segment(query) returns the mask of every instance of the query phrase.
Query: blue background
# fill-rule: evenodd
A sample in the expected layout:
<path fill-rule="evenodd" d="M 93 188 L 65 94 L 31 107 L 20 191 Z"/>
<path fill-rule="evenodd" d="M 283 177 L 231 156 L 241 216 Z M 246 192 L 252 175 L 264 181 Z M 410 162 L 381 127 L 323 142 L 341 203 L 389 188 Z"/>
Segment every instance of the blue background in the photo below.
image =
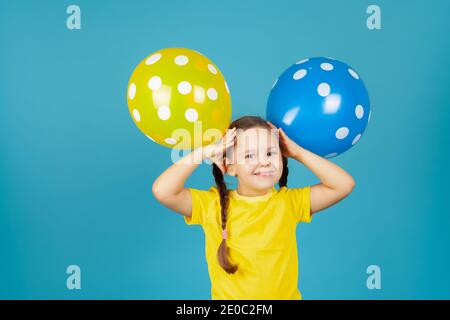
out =
<path fill-rule="evenodd" d="M 298 226 L 300 272 L 299 287 L 305 299 L 413 299 L 450 298 L 450 232 L 448 147 L 450 44 L 448 40 L 450 1 L 440 1 L 339 1 L 96 1 L 0 1 L 0 299 L 210 299 L 210 285 L 204 253 L 204 238 L 201 227 L 186 227 L 181 216 L 163 207 L 152 196 L 151 187 L 154 180 L 170 163 L 170 150 L 150 142 L 133 124 L 126 105 L 127 82 L 135 65 L 150 53 L 165 47 L 187 47 L 203 53 L 219 66 L 227 80 L 233 100 L 233 118 L 248 114 L 264 116 L 267 97 L 275 79 L 292 63 L 311 56 L 330 56 L 345 62 L 356 69 L 369 90 L 372 106 L 371 120 L 365 134 L 354 148 L 332 160 L 350 173 L 357 182 L 354 191 L 340 203 L 316 215 L 312 223 Z M 318 179 L 302 165 L 291 160 L 289 184 L 296 187 L 318 183 Z M 208 165 L 202 165 L 187 182 L 188 186 L 206 190 L 214 182 Z M 371 4 L 380 5 L 382 15 L 382 30 L 370 30 L 366 27 L 367 7 Z M 81 30 L 68 30 L 66 9 L 71 3 L 81 7 Z M 81 290 L 68 290 L 66 269 L 71 263 L 81 267 Z M 373 264 L 381 266 L 381 290 L 368 290 L 366 268 Z"/>

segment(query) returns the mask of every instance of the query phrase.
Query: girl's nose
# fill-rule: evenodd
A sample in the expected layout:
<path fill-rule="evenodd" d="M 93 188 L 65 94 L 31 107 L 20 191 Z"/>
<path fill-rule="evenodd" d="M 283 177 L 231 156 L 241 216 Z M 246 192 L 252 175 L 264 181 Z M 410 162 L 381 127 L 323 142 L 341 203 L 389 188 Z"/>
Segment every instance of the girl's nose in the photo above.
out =
<path fill-rule="evenodd" d="M 270 165 L 270 161 L 268 157 L 266 156 L 261 156 L 259 159 L 259 165 L 264 166 Z"/>

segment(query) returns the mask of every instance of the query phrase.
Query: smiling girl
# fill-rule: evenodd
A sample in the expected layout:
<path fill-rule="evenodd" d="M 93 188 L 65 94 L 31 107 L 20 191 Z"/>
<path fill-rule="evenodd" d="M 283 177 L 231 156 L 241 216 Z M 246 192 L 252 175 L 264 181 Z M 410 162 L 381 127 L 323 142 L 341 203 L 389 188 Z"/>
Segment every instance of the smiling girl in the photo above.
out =
<path fill-rule="evenodd" d="M 353 178 L 336 164 L 301 147 L 293 141 L 283 132 L 261 118 L 252 116 L 247 116 L 233 121 L 220 143 L 209 145 L 198 149 L 174 163 L 157 178 L 153 185 L 153 193 L 157 200 L 167 207 L 183 215 L 187 224 L 198 224 L 202 226 L 205 234 L 206 256 L 211 283 L 212 299 L 301 299 L 301 294 L 298 288 L 298 262 L 296 232 L 296 225 L 301 222 L 310 222 L 313 214 L 335 204 L 347 196 L 353 189 L 355 184 Z M 288 158 L 292 158 L 306 166 L 321 180 L 319 184 L 297 188 L 287 188 L 288 168 Z M 184 183 L 197 167 L 200 162 L 206 159 L 211 160 L 216 186 L 206 190 L 199 190 L 185 187 Z M 237 177 L 238 185 L 236 190 L 228 190 L 224 180 L 224 173 Z M 277 183 L 280 189 L 274 188 Z"/>

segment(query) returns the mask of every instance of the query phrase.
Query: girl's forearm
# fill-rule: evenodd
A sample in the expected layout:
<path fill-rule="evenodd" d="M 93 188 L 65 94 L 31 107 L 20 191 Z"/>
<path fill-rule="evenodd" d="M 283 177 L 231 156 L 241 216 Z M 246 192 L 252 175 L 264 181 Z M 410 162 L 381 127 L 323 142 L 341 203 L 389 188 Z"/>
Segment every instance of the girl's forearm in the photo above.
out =
<path fill-rule="evenodd" d="M 184 188 L 184 184 L 187 179 L 195 170 L 202 161 L 203 157 L 202 148 L 199 148 L 194 150 L 190 153 L 177 161 L 168 168 L 157 178 L 153 184 L 152 190 L 155 195 L 157 194 L 162 197 L 173 195 L 178 193 Z"/>
<path fill-rule="evenodd" d="M 297 149 L 293 158 L 302 163 L 318 177 L 322 183 L 330 188 L 335 189 L 343 189 L 352 188 L 355 183 L 351 175 L 337 165 L 330 161 L 310 151 L 305 149 L 300 146 L 297 146 Z"/>

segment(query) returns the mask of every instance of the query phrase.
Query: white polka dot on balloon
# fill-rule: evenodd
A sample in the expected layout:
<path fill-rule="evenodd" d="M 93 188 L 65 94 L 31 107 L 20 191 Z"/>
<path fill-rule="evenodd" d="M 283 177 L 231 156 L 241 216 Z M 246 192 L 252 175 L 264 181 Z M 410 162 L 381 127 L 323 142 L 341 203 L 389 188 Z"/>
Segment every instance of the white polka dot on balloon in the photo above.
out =
<path fill-rule="evenodd" d="M 318 86 L 317 90 L 319 95 L 323 97 L 325 97 L 329 95 L 331 90 L 330 85 L 326 83 L 322 83 Z"/>
<path fill-rule="evenodd" d="M 355 109 L 355 114 L 358 119 L 361 119 L 363 117 L 364 113 L 364 109 L 362 105 L 357 105 Z"/>
<path fill-rule="evenodd" d="M 338 155 L 338 153 L 334 152 L 329 154 L 328 154 L 324 157 L 326 158 L 330 158 Z"/>
<path fill-rule="evenodd" d="M 332 69 L 334 68 L 332 64 L 328 63 L 322 63 L 320 66 L 323 70 L 328 71 L 334 70 Z"/>
<path fill-rule="evenodd" d="M 134 119 L 138 122 L 140 122 L 140 118 L 141 119 L 139 111 L 136 109 L 133 110 L 133 115 Z"/>
<path fill-rule="evenodd" d="M 160 106 L 158 109 L 158 117 L 162 120 L 166 120 L 170 118 L 171 114 L 170 108 L 167 106 Z"/>
<path fill-rule="evenodd" d="M 175 63 L 178 65 L 183 66 L 181 65 L 185 65 L 187 64 L 189 60 L 187 56 L 183 55 L 178 55 L 175 59 Z"/>
<path fill-rule="evenodd" d="M 338 129 L 335 134 L 336 138 L 341 140 L 347 137 L 349 133 L 349 129 L 346 127 L 342 127 Z"/>
<path fill-rule="evenodd" d="M 218 96 L 218 95 L 217 91 L 213 88 L 209 88 L 207 91 L 207 96 L 212 100 L 216 100 Z"/>
<path fill-rule="evenodd" d="M 176 144 L 177 141 L 173 138 L 166 138 L 164 141 L 168 144 L 172 145 Z"/>
<path fill-rule="evenodd" d="M 187 81 L 183 81 L 178 84 L 178 90 L 181 94 L 185 95 L 190 93 L 192 89 L 192 88 L 191 84 Z"/>
<path fill-rule="evenodd" d="M 359 77 L 357 73 L 353 70 L 352 69 L 348 69 L 348 71 L 352 77 L 356 78 L 354 79 L 359 79 Z"/>
<path fill-rule="evenodd" d="M 293 79 L 296 80 L 302 79 L 307 73 L 308 72 L 304 69 L 299 69 L 301 70 L 296 71 L 293 76 Z"/>
<path fill-rule="evenodd" d="M 154 54 L 147 59 L 145 63 L 146 65 L 150 65 L 156 63 L 159 59 L 160 61 L 160 59 L 162 55 L 159 53 L 155 53 L 157 54 Z"/>
<path fill-rule="evenodd" d="M 161 87 L 162 83 L 162 82 L 161 78 L 157 76 L 153 76 L 148 82 L 148 87 L 153 91 L 157 90 Z"/>
<path fill-rule="evenodd" d="M 305 59 L 300 61 L 299 61 L 295 64 L 301 64 L 306 62 L 310 60 L 309 59 Z"/>
<path fill-rule="evenodd" d="M 217 74 L 217 70 L 216 69 L 213 65 L 209 64 L 208 63 L 208 68 L 211 73 L 213 74 Z"/>
<path fill-rule="evenodd" d="M 133 100 L 135 96 L 136 92 L 136 87 L 135 83 L 131 83 L 128 91 L 128 95 L 130 100 Z"/>
<path fill-rule="evenodd" d="M 196 110 L 192 108 L 188 108 L 185 113 L 185 117 L 189 122 L 193 122 L 197 121 L 198 117 L 198 114 Z"/>
<path fill-rule="evenodd" d="M 357 143 L 361 137 L 361 134 L 359 134 L 353 139 L 352 144 L 353 145 Z"/>

